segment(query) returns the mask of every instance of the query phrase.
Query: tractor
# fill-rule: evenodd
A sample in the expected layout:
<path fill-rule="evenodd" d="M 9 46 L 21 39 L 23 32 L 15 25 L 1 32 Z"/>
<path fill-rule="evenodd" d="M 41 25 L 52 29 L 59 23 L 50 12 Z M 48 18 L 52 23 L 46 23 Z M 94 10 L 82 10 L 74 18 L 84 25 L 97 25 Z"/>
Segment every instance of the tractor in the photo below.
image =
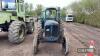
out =
<path fill-rule="evenodd" d="M 32 33 L 34 30 L 34 23 L 33 16 L 27 12 L 32 12 L 28 9 L 27 8 L 28 4 L 23 2 L 25 1 L 23 0 L 0 0 L 0 33 L 6 33 L 7 31 L 8 35 L 8 38 L 9 42 L 16 44 L 19 43 L 23 42 L 25 38 L 25 35 L 28 33 Z"/>
<path fill-rule="evenodd" d="M 68 53 L 68 42 L 66 37 L 65 39 L 64 32 L 61 20 L 60 15 L 60 8 L 58 7 L 59 8 L 49 7 L 51 8 L 47 8 L 41 12 L 41 16 L 37 19 L 40 19 L 40 21 L 39 21 L 41 26 L 37 28 L 40 28 L 38 32 L 36 34 L 38 35 L 34 37 L 33 42 L 33 55 L 36 55 L 38 50 L 39 44 L 42 43 L 46 42 L 55 43 L 61 43 L 62 45 L 62 49 L 64 54 L 67 55 Z"/>

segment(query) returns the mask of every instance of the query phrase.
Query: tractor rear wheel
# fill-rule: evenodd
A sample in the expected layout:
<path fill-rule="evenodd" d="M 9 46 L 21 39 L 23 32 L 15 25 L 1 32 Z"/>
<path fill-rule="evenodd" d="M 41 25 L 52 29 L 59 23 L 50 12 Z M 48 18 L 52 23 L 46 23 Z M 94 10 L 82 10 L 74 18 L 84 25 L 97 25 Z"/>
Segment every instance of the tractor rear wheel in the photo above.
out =
<path fill-rule="evenodd" d="M 14 43 L 20 43 L 24 40 L 25 32 L 25 26 L 24 22 L 20 21 L 13 21 L 9 27 L 8 36 L 8 38 L 9 42 Z"/>

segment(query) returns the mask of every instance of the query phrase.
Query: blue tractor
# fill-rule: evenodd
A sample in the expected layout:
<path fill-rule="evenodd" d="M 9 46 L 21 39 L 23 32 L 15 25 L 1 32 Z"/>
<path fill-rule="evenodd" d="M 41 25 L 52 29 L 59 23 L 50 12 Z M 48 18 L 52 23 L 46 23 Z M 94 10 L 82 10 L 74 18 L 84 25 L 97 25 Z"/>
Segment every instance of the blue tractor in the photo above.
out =
<path fill-rule="evenodd" d="M 62 44 L 62 48 L 64 52 L 65 56 L 68 52 L 68 44 L 66 38 L 64 37 L 63 30 L 60 17 L 60 8 L 46 8 L 41 14 L 40 19 L 39 17 L 41 25 L 41 29 L 38 34 L 38 37 L 34 37 L 33 44 L 33 54 L 35 55 L 37 52 L 38 46 L 40 42 L 44 42 L 57 43 L 61 43 Z"/>

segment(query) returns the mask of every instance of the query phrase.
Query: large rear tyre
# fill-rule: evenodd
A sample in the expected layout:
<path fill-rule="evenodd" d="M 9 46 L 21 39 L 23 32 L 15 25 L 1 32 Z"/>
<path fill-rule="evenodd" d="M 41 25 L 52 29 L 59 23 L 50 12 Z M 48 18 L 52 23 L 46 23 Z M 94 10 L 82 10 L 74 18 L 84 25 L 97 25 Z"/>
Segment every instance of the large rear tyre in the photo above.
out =
<path fill-rule="evenodd" d="M 13 21 L 9 27 L 8 36 L 8 38 L 9 42 L 14 43 L 20 43 L 24 40 L 25 32 L 25 26 L 24 22 L 20 21 Z"/>

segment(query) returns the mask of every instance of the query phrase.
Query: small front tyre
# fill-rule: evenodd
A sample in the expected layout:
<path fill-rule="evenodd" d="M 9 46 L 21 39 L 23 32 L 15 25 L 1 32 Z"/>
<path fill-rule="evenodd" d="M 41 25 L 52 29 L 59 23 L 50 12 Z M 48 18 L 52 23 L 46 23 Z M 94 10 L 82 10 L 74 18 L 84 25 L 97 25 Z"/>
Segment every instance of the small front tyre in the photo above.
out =
<path fill-rule="evenodd" d="M 39 45 L 38 38 L 36 37 L 34 37 L 33 42 L 33 56 L 35 56 L 37 54 L 38 48 L 38 43 Z"/>
<path fill-rule="evenodd" d="M 66 38 L 63 38 L 62 48 L 65 56 L 67 56 L 69 52 L 69 47 L 68 42 Z"/>

